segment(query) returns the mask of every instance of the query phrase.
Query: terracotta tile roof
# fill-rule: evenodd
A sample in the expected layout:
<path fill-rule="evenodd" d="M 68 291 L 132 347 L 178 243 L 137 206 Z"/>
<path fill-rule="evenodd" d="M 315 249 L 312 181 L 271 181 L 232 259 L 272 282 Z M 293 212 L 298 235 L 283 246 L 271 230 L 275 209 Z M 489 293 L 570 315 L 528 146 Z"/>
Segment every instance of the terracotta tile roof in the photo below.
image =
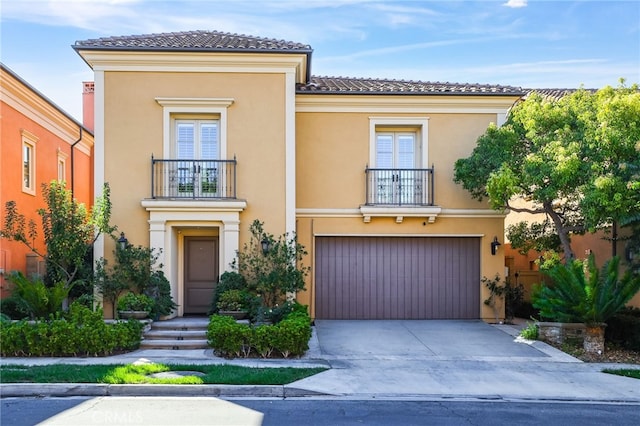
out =
<path fill-rule="evenodd" d="M 152 50 L 175 51 L 224 51 L 271 52 L 312 53 L 310 45 L 289 41 L 234 34 L 215 31 L 195 31 L 107 37 L 80 41 L 76 41 L 72 48 L 79 50 L 136 50 L 147 51 Z"/>
<path fill-rule="evenodd" d="M 304 53 L 311 59 L 312 48 L 308 45 L 289 41 L 212 31 L 195 31 L 107 37 L 80 41 L 76 41 L 73 47 L 76 51 L 81 50 L 154 51 L 225 52 Z M 309 83 L 297 85 L 296 92 L 300 94 L 339 94 L 440 95 L 444 94 L 461 95 L 523 95 L 528 92 L 518 87 L 480 84 L 468 84 L 363 78 L 306 76 Z"/>
<path fill-rule="evenodd" d="M 432 82 L 363 78 L 312 76 L 308 84 L 298 84 L 296 90 L 298 94 L 352 94 L 375 95 L 379 94 L 402 95 L 441 95 L 445 94 L 462 95 L 525 95 L 525 91 L 518 87 L 496 85 L 474 84 L 464 84 L 444 82 Z"/>
<path fill-rule="evenodd" d="M 579 89 L 571 88 L 538 88 L 534 89 L 525 89 L 526 94 L 524 98 L 535 92 L 542 96 L 542 97 L 554 100 L 557 100 L 563 97 L 571 94 L 577 91 Z M 594 93 L 599 89 L 584 89 L 589 92 Z"/>

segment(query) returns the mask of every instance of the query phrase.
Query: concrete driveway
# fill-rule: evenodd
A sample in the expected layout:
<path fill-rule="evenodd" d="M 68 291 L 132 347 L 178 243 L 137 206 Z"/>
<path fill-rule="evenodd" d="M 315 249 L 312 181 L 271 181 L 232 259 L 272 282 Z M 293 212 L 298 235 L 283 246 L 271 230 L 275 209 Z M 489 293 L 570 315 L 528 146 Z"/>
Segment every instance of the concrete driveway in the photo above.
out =
<path fill-rule="evenodd" d="M 321 356 L 331 359 L 366 359 L 393 358 L 416 359 L 420 358 L 441 359 L 517 358 L 544 358 L 550 356 L 530 344 L 516 342 L 513 334 L 517 334 L 517 329 L 509 326 L 491 325 L 479 320 L 315 320 L 315 327 Z"/>
<path fill-rule="evenodd" d="M 520 328 L 509 325 L 490 325 L 478 320 L 427 320 L 363 321 L 315 320 L 314 345 L 309 355 L 323 358 L 331 365 L 331 369 L 285 386 L 326 394 L 376 398 L 433 398 L 437 399 L 470 398 L 509 400 L 610 401 L 640 403 L 640 387 L 635 379 L 601 373 L 602 365 L 584 363 L 542 342 L 517 342 L 516 337 Z"/>

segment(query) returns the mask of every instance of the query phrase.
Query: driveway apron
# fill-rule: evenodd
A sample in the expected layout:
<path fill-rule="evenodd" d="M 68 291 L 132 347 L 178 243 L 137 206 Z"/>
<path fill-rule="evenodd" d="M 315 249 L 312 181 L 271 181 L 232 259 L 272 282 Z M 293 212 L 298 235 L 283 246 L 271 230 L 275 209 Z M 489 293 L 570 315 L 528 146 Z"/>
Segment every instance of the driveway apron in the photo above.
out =
<path fill-rule="evenodd" d="M 336 359 L 359 359 L 387 357 L 410 358 L 420 358 L 427 357 L 456 359 L 481 357 L 500 358 L 524 357 L 529 358 L 543 358 L 549 356 L 529 345 L 516 342 L 514 337 L 496 327 L 479 320 L 316 320 L 315 324 L 321 355 Z"/>

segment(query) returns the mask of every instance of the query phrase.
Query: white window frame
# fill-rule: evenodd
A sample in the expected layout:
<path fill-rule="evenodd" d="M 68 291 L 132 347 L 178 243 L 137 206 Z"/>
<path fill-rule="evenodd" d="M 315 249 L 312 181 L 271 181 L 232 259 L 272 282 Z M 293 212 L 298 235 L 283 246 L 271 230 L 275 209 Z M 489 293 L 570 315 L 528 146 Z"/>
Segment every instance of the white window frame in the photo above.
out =
<path fill-rule="evenodd" d="M 227 115 L 228 109 L 234 102 L 234 98 L 156 98 L 155 101 L 163 107 L 163 158 L 167 159 L 172 158 L 172 146 L 174 138 L 172 136 L 172 122 L 175 117 L 186 115 L 204 115 L 217 116 L 219 120 L 219 151 L 220 159 L 228 159 L 227 150 Z"/>
<path fill-rule="evenodd" d="M 67 154 L 59 150 L 58 152 L 57 161 L 57 177 L 58 181 L 62 182 L 66 182 L 66 164 Z"/>
<path fill-rule="evenodd" d="M 38 137 L 23 129 L 21 132 L 21 155 L 20 159 L 21 165 L 21 173 L 22 191 L 31 195 L 35 195 L 37 182 L 36 181 L 36 145 L 39 139 Z M 28 177 L 25 173 L 25 149 L 29 148 L 28 169 Z"/>
<path fill-rule="evenodd" d="M 197 160 L 202 159 L 202 147 L 200 139 L 200 124 L 213 123 L 217 123 L 217 151 L 214 158 L 211 160 L 218 160 L 222 159 L 221 153 L 220 132 L 220 121 L 218 116 L 205 117 L 203 116 L 190 117 L 185 115 L 176 115 L 171 119 L 172 131 L 172 147 L 171 158 L 178 159 L 177 144 L 178 135 L 177 131 L 179 123 L 190 123 L 194 125 L 194 156 L 191 160 Z"/>
<path fill-rule="evenodd" d="M 377 133 L 385 133 L 384 127 L 402 128 L 406 127 L 408 132 L 412 132 L 417 128 L 416 137 L 416 148 L 419 158 L 414 162 L 420 165 L 418 168 L 429 169 L 428 148 L 428 127 L 429 117 L 369 117 L 370 136 L 369 153 L 369 167 L 374 169 L 376 165 L 377 143 Z"/>

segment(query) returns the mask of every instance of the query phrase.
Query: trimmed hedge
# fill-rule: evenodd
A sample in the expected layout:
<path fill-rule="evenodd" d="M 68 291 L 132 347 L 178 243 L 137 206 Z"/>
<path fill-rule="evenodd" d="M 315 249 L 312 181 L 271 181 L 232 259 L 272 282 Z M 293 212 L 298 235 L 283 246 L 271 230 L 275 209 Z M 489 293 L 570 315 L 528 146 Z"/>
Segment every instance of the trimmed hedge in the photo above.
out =
<path fill-rule="evenodd" d="M 309 315 L 305 312 L 294 311 L 276 325 L 263 325 L 253 326 L 236 322 L 233 318 L 226 316 L 212 315 L 208 326 L 207 335 L 209 345 L 213 347 L 217 354 L 229 358 L 259 356 L 263 358 L 301 356 L 308 348 L 308 343 L 311 336 L 311 321 Z"/>
<path fill-rule="evenodd" d="M 2 344 L 0 350 L 2 356 L 36 357 L 43 356 L 107 356 L 119 351 L 129 351 L 139 348 L 143 326 L 140 322 L 133 320 L 108 324 L 104 322 L 102 310 L 93 311 L 84 306 L 75 303 L 70 306 L 69 312 L 63 316 L 59 314 L 49 320 L 6 322 L 0 323 L 0 340 Z"/>

